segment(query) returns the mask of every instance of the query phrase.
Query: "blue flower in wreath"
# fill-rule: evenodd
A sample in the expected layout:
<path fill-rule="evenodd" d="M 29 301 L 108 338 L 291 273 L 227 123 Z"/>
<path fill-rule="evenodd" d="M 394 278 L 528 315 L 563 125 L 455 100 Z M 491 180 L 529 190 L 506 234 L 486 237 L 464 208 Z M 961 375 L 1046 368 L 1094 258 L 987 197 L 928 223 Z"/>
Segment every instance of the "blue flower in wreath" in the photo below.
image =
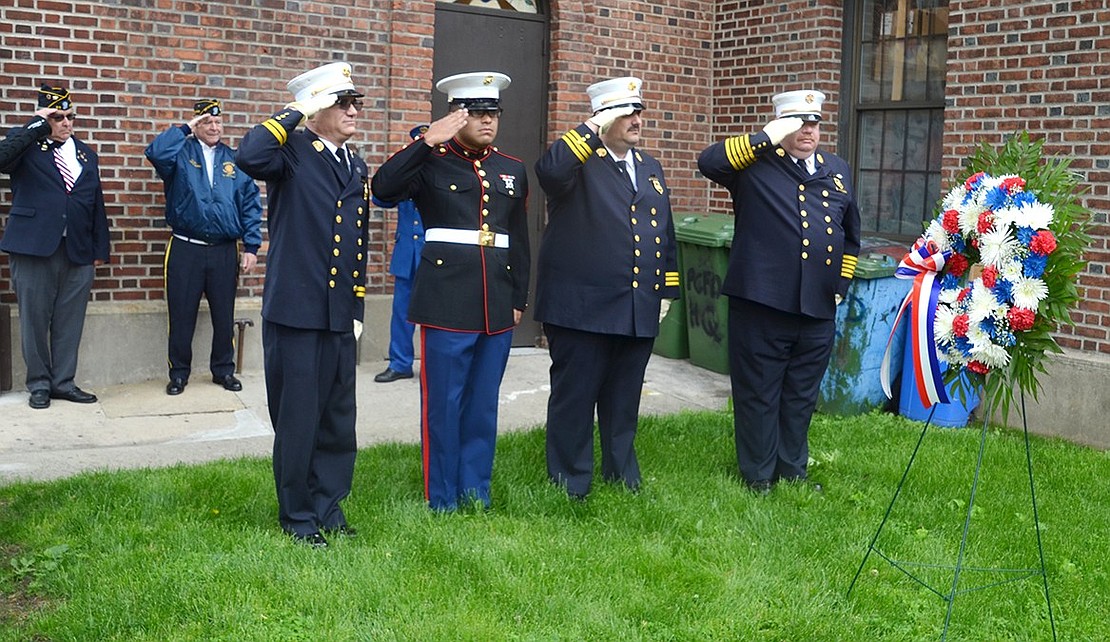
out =
<path fill-rule="evenodd" d="M 1029 192 L 1020 192 L 1013 196 L 1013 205 L 1018 208 L 1027 205 L 1037 204 L 1037 197 L 1033 194 Z"/>
<path fill-rule="evenodd" d="M 1035 230 L 1027 226 L 1017 228 L 1016 233 L 1016 237 L 1022 246 L 1027 247 L 1030 245 L 1032 239 L 1035 234 Z"/>
<path fill-rule="evenodd" d="M 959 278 L 950 273 L 945 273 L 940 282 L 941 288 L 945 290 L 958 289 L 959 287 Z"/>
<path fill-rule="evenodd" d="M 1028 278 L 1040 278 L 1043 276 L 1047 262 L 1047 255 L 1031 254 L 1022 261 L 1023 275 Z"/>
<path fill-rule="evenodd" d="M 1000 304 L 1003 304 L 1011 302 L 1013 297 L 1013 284 L 1009 281 L 1001 278 L 996 281 L 995 285 L 992 289 L 992 293 Z"/>
<path fill-rule="evenodd" d="M 1000 209 L 1006 205 L 1010 198 L 1008 191 L 1004 188 L 999 186 L 989 190 L 984 199 L 984 203 L 989 209 L 994 210 Z"/>
<path fill-rule="evenodd" d="M 966 243 L 963 237 L 959 235 L 954 235 L 951 240 L 952 249 L 957 253 L 964 254 L 966 249 Z"/>
<path fill-rule="evenodd" d="M 966 337 L 956 337 L 954 341 L 954 346 L 957 351 L 965 357 L 970 357 L 971 353 L 971 348 L 972 346 L 970 340 Z"/>

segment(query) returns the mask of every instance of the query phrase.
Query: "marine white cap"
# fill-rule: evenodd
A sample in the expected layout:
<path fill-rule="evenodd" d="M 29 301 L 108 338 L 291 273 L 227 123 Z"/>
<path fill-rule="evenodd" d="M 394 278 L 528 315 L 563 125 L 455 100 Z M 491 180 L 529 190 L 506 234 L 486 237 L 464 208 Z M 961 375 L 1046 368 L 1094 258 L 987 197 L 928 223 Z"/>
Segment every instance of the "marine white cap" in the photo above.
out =
<path fill-rule="evenodd" d="M 497 72 L 469 72 L 453 75 L 439 80 L 436 84 L 436 89 L 447 95 L 448 104 L 460 104 L 470 107 L 481 107 L 495 108 L 499 107 L 500 92 L 509 86 L 511 82 L 510 77 L 505 74 Z"/>
<path fill-rule="evenodd" d="M 294 101 L 302 101 L 326 93 L 360 97 L 364 95 L 356 90 L 351 78 L 351 68 L 349 64 L 344 62 L 336 62 L 323 65 L 298 75 L 287 83 L 287 88 L 294 96 Z"/>

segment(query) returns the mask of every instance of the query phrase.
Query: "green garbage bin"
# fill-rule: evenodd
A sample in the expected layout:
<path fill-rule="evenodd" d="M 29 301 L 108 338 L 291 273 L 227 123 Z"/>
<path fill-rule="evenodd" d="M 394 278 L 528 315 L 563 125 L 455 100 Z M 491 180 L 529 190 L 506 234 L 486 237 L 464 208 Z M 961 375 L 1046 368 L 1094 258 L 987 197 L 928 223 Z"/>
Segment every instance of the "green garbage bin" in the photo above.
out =
<path fill-rule="evenodd" d="M 685 281 L 680 277 L 680 298 L 672 303 L 667 313 L 660 323 L 659 332 L 653 347 L 653 353 L 667 358 L 678 359 L 685 359 L 689 357 L 688 333 L 687 328 L 685 301 Z M 682 250 L 679 246 L 678 251 L 678 261 L 681 271 Z M 676 215 L 676 220 L 681 218 L 681 215 Z"/>
<path fill-rule="evenodd" d="M 734 228 L 734 217 L 730 214 L 710 214 L 701 216 L 687 216 L 676 219 L 675 233 L 679 248 L 680 272 L 685 308 L 690 360 L 695 365 L 724 374 L 728 374 L 727 333 L 728 307 L 727 297 L 721 295 L 721 290 L 727 270 L 730 246 Z"/>

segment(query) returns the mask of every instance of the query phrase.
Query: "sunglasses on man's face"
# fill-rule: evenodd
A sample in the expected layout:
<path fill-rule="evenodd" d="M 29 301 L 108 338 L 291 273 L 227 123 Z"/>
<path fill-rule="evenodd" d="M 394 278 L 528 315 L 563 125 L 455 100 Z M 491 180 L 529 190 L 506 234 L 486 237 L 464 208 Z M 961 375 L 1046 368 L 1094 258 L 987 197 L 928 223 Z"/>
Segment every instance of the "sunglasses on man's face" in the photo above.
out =
<path fill-rule="evenodd" d="M 53 114 L 49 116 L 49 120 L 56 122 L 61 122 L 64 120 L 74 121 L 75 117 L 75 113 L 69 113 L 65 114 Z"/>
<path fill-rule="evenodd" d="M 335 105 L 345 111 L 353 106 L 357 110 L 361 110 L 364 104 L 361 100 L 351 97 L 339 98 Z"/>

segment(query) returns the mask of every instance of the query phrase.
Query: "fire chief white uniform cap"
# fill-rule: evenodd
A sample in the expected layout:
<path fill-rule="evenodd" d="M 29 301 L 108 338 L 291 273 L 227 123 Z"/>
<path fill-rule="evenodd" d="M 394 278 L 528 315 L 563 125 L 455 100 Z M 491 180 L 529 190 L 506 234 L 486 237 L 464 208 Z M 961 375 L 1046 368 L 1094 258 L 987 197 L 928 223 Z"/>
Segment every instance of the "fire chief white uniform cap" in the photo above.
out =
<path fill-rule="evenodd" d="M 811 90 L 799 90 L 776 94 L 772 99 L 775 110 L 776 118 L 787 117 L 797 117 L 808 122 L 818 122 L 822 120 L 821 112 L 823 103 L 826 98 L 825 94 L 819 91 Z"/>
<path fill-rule="evenodd" d="M 330 93 L 345 96 L 364 96 L 356 90 L 351 78 L 351 66 L 343 61 L 324 65 L 298 75 L 287 83 L 287 88 L 294 96 L 295 101 L 303 101 L 320 94 Z"/>
<path fill-rule="evenodd" d="M 620 107 L 631 106 L 638 110 L 644 109 L 641 93 L 642 83 L 640 78 L 629 76 L 602 81 L 587 87 L 587 93 L 591 102 L 591 107 L 594 113 L 608 109 Z"/>

